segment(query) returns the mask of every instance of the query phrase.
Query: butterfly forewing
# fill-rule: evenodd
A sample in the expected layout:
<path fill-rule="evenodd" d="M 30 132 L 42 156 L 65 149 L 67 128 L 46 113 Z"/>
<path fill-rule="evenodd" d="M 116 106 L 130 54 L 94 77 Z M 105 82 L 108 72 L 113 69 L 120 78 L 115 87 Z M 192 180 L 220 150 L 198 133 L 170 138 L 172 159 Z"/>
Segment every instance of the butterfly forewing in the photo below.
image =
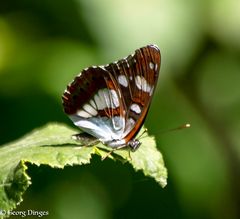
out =
<path fill-rule="evenodd" d="M 119 84 L 119 87 L 123 96 L 123 102 L 126 113 L 125 116 L 126 123 L 125 138 L 126 142 L 134 138 L 140 129 L 146 117 L 154 91 L 156 86 L 159 73 L 160 65 L 160 52 L 158 48 L 154 45 L 150 45 L 139 49 L 135 51 L 135 54 L 131 55 L 124 59 L 120 60 L 105 67 L 109 71 L 114 75 Z"/>
<path fill-rule="evenodd" d="M 63 102 L 64 110 L 73 122 L 84 131 L 94 136 L 106 144 L 112 147 L 127 146 L 130 141 L 132 141 L 140 129 L 146 117 L 157 81 L 160 67 L 160 51 L 155 45 L 150 45 L 136 50 L 134 54 L 118 61 L 105 66 L 91 67 L 82 71 L 67 88 L 63 95 Z"/>

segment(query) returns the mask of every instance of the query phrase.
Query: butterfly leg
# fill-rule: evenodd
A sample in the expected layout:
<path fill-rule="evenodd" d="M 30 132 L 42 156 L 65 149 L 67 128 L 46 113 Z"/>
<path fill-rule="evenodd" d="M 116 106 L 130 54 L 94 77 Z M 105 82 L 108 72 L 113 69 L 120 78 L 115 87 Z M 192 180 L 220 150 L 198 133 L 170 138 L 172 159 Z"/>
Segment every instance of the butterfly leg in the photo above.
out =
<path fill-rule="evenodd" d="M 132 161 L 131 152 L 131 150 L 128 150 L 129 157 L 130 161 Z"/>
<path fill-rule="evenodd" d="M 102 158 L 101 160 L 103 161 L 104 160 L 108 157 L 115 151 L 126 147 L 126 145 L 123 145 L 119 146 L 115 148 L 114 148 L 110 151 L 103 157 Z"/>

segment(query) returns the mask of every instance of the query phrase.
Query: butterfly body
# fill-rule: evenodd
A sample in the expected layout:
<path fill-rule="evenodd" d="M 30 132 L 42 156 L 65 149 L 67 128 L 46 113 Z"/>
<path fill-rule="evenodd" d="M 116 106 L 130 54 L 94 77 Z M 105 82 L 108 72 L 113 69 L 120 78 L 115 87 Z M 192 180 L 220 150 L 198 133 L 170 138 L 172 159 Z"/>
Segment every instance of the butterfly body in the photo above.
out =
<path fill-rule="evenodd" d="M 113 63 L 104 66 L 90 67 L 82 71 L 67 88 L 62 96 L 64 111 L 68 115 L 75 125 L 85 132 L 95 137 L 105 144 L 113 148 L 129 147 L 133 150 L 137 149 L 140 145 L 139 140 L 135 138 L 145 120 L 157 82 L 160 66 L 160 52 L 156 45 L 149 45 L 136 50 L 134 54 Z"/>

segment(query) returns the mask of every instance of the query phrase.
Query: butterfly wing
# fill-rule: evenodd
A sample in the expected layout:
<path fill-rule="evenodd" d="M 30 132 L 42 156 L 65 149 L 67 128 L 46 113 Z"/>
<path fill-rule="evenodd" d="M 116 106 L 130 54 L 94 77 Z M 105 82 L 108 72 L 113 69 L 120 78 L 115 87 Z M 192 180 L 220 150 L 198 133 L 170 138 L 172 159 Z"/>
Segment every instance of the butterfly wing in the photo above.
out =
<path fill-rule="evenodd" d="M 124 136 L 126 143 L 135 137 L 138 132 L 143 124 L 150 105 L 151 101 L 157 82 L 160 68 L 161 58 L 160 51 L 157 46 L 153 45 L 149 45 L 147 46 L 136 50 L 134 54 L 127 57 L 127 58 L 120 60 L 105 67 L 105 69 L 111 73 L 117 81 L 118 85 L 123 97 L 122 100 L 125 113 L 125 119 L 126 123 L 124 132 Z"/>
<path fill-rule="evenodd" d="M 77 126 L 87 133 L 92 135 L 107 144 L 120 138 L 125 129 L 125 121 L 123 112 L 123 104 L 117 82 L 110 73 L 101 67 L 90 67 L 90 68 L 83 70 L 80 75 L 76 77 L 72 83 L 67 88 L 62 96 L 64 111 L 74 123 Z"/>
<path fill-rule="evenodd" d="M 118 61 L 105 66 L 91 67 L 82 71 L 67 88 L 62 97 L 63 101 L 64 111 L 76 125 L 89 134 L 97 138 L 104 143 L 112 147 L 126 146 L 136 135 L 140 129 L 146 117 L 157 82 L 160 66 L 160 52 L 157 46 L 151 45 L 136 50 L 134 54 Z M 138 142 L 134 142 L 138 145 Z"/>

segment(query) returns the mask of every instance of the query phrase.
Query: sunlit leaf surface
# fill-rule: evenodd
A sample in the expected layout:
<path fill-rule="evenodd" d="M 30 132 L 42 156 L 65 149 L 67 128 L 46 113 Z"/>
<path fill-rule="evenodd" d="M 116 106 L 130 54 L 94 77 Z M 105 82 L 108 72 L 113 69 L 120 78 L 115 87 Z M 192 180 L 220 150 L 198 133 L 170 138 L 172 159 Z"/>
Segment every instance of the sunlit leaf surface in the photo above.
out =
<path fill-rule="evenodd" d="M 75 130 L 61 124 L 56 124 L 52 123 L 41 128 L 37 129 L 18 140 L 7 145 L 3 145 L 0 149 L 0 155 L 1 159 L 0 164 L 0 209 L 8 210 L 15 208 L 17 204 L 21 202 L 23 194 L 31 183 L 31 179 L 26 172 L 28 163 L 39 165 L 43 164 L 51 166 L 53 168 L 63 168 L 67 165 L 80 165 L 90 163 L 93 154 L 97 154 L 103 158 L 120 160 L 125 162 L 129 162 L 135 170 L 141 170 L 147 176 L 153 177 L 163 188 L 166 185 L 167 173 L 161 154 L 157 149 L 154 139 L 145 134 L 139 139 L 142 143 L 141 147 L 135 152 L 129 154 L 129 151 L 125 150 L 119 150 L 114 152 L 109 156 L 105 157 L 111 149 L 99 143 L 93 146 L 83 146 L 82 143 L 73 139 L 72 135 L 77 133 Z"/>

